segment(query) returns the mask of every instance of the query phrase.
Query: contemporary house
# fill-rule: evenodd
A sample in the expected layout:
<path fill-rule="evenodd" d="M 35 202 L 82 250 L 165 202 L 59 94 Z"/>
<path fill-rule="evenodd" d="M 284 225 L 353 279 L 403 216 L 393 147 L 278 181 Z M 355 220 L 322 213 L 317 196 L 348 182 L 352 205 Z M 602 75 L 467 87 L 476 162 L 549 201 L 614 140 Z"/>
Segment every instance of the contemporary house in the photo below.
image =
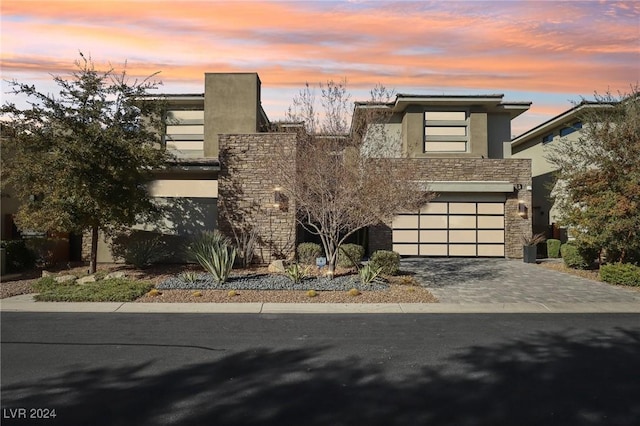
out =
<path fill-rule="evenodd" d="M 531 159 L 532 175 L 532 196 L 531 209 L 532 227 L 534 233 L 544 233 L 549 237 L 561 239 L 566 239 L 566 232 L 557 226 L 558 218 L 558 213 L 554 205 L 552 194 L 556 181 L 554 174 L 556 167 L 546 159 L 547 148 L 555 144 L 572 143 L 577 143 L 583 135 L 582 128 L 582 118 L 585 113 L 596 110 L 601 110 L 612 107 L 612 104 L 584 101 L 543 123 L 514 138 L 511 143 L 511 158 Z"/>
<path fill-rule="evenodd" d="M 367 229 L 368 253 L 381 249 L 394 250 L 406 256 L 522 257 L 521 235 L 531 233 L 531 160 L 527 158 L 511 158 L 511 120 L 530 109 L 530 102 L 506 102 L 501 94 L 463 96 L 398 94 L 393 102 L 381 104 L 357 103 L 354 110 L 354 123 L 364 127 L 365 146 L 378 143 L 386 145 L 376 155 L 409 165 L 416 170 L 415 180 L 438 196 L 418 211 L 399 212 L 392 221 Z M 265 263 L 273 259 L 290 255 L 303 236 L 297 231 L 295 206 L 278 202 L 278 183 L 269 161 L 277 147 L 295 158 L 298 133 L 291 130 L 293 123 L 270 123 L 261 105 L 261 81 L 256 73 L 205 73 L 204 94 L 160 95 L 148 101 L 162 99 L 168 106 L 164 139 L 165 147 L 176 156 L 149 186 L 150 193 L 167 211 L 163 220 L 153 224 L 140 224 L 136 229 L 181 239 L 202 230 L 219 229 L 233 240 L 241 233 L 254 232 L 257 240 L 256 261 Z M 367 108 L 379 108 L 389 111 L 385 122 L 369 123 L 357 120 Z M 109 240 L 99 243 L 98 262 L 113 262 Z M 83 238 L 83 253 L 88 257 L 90 238 Z M 383 140 L 376 140 L 379 128 L 386 136 Z"/>
<path fill-rule="evenodd" d="M 391 109 L 391 119 L 376 126 L 384 126 L 386 150 L 375 150 L 393 158 L 397 158 L 418 170 L 415 180 L 423 182 L 425 188 L 436 193 L 437 197 L 419 211 L 399 212 L 392 222 L 369 229 L 369 250 L 392 249 L 405 256 L 522 257 L 521 236 L 530 232 L 531 226 L 530 219 L 522 213 L 522 207 L 530 204 L 531 177 L 529 160 L 509 158 L 510 121 L 530 108 L 530 103 L 504 101 L 502 94 L 462 96 L 398 94 L 394 102 L 376 106 Z M 357 104 L 355 118 L 361 109 L 377 107 L 371 104 Z"/>

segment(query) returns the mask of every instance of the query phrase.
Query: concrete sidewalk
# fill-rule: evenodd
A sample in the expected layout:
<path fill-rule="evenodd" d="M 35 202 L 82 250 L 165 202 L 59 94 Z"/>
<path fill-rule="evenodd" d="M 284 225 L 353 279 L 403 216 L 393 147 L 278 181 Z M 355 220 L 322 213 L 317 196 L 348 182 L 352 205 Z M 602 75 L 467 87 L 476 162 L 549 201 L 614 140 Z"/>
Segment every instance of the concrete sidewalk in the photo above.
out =
<path fill-rule="evenodd" d="M 99 313 L 239 313 L 262 314 L 289 314 L 293 313 L 304 314 L 335 314 L 354 313 L 358 314 L 421 313 L 640 313 L 640 302 L 536 303 L 409 303 L 363 304 L 305 303 L 171 303 L 103 302 L 35 302 L 32 295 L 20 295 L 0 300 L 0 312 L 76 312 Z"/>

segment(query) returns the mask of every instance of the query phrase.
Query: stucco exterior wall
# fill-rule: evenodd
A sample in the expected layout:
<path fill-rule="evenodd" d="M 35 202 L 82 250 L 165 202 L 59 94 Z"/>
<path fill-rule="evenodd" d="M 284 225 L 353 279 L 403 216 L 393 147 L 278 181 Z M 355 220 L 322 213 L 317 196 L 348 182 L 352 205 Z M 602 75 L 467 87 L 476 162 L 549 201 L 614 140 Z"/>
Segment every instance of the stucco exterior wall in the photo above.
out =
<path fill-rule="evenodd" d="M 292 159 L 286 166 L 296 168 L 296 133 L 256 133 L 254 134 L 228 134 L 220 135 L 220 159 L 221 167 L 218 186 L 219 194 L 218 222 L 220 231 L 230 238 L 234 239 L 234 230 L 238 233 L 253 227 L 258 230 L 258 245 L 254 255 L 254 260 L 260 263 L 267 263 L 275 259 L 289 257 L 294 253 L 296 237 L 295 205 L 290 202 L 285 210 L 274 206 L 274 190 L 279 184 L 272 169 L 273 165 L 271 159 L 278 148 L 282 150 Z"/>
<path fill-rule="evenodd" d="M 469 115 L 469 121 L 468 152 L 462 153 L 442 153 L 424 152 L 424 106 L 409 106 L 401 117 L 402 156 L 412 158 L 438 158 L 461 157 L 493 158 L 498 159 L 503 158 L 503 143 L 510 140 L 511 123 L 509 114 L 488 113 L 484 111 L 470 110 Z M 386 126 L 390 129 L 389 134 L 397 134 L 396 126 L 390 124 Z"/>
<path fill-rule="evenodd" d="M 258 127 L 260 106 L 260 81 L 257 73 L 205 73 L 204 130 L 204 157 L 219 157 L 219 134 L 226 133 L 255 133 Z"/>

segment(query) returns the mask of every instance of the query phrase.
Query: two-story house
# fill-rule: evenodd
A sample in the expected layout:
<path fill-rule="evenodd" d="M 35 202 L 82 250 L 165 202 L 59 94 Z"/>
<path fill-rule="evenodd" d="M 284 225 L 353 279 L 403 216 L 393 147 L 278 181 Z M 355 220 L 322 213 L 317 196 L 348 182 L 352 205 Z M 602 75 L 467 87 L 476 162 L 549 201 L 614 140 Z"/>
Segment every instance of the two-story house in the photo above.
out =
<path fill-rule="evenodd" d="M 409 162 L 416 171 L 415 179 L 424 184 L 424 188 L 437 194 L 436 198 L 419 211 L 399 212 L 392 222 L 368 228 L 368 250 L 393 249 L 402 255 L 425 256 L 522 257 L 521 235 L 531 233 L 531 218 L 526 214 L 531 205 L 531 165 L 528 159 L 510 158 L 511 120 L 529 109 L 530 102 L 504 102 L 503 95 L 416 95 L 400 94 L 389 104 L 355 104 L 354 119 L 365 108 L 385 108 L 391 111 L 390 119 L 380 123 L 367 123 L 366 126 L 383 126 L 386 134 L 384 156 L 402 162 Z M 282 126 L 272 126 L 261 107 L 260 80 L 256 73 L 205 73 L 204 94 L 160 95 L 168 105 L 165 139 L 167 149 L 177 157 L 149 187 L 150 194 L 166 207 L 167 213 L 162 224 L 141 224 L 139 228 L 171 235 L 186 236 L 202 230 L 218 229 L 233 238 L 233 223 L 245 221 L 259 231 L 257 261 L 264 262 L 291 253 L 299 239 L 295 218 L 295 205 L 283 210 L 274 205 L 274 192 L 278 185 L 269 160 L 276 146 L 286 148 L 295 158 L 297 135 Z M 99 262 L 112 262 L 108 241 L 103 241 L 99 248 Z"/>

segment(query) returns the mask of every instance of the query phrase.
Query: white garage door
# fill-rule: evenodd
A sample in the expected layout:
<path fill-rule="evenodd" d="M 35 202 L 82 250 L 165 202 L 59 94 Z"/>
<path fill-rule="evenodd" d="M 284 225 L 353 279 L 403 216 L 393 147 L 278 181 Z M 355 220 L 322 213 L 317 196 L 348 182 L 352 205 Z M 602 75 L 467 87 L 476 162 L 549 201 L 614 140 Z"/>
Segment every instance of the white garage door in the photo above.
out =
<path fill-rule="evenodd" d="M 504 202 L 431 202 L 418 212 L 401 214 L 396 216 L 393 221 L 393 249 L 402 255 L 425 256 L 504 257 L 505 252 L 504 211 Z"/>

